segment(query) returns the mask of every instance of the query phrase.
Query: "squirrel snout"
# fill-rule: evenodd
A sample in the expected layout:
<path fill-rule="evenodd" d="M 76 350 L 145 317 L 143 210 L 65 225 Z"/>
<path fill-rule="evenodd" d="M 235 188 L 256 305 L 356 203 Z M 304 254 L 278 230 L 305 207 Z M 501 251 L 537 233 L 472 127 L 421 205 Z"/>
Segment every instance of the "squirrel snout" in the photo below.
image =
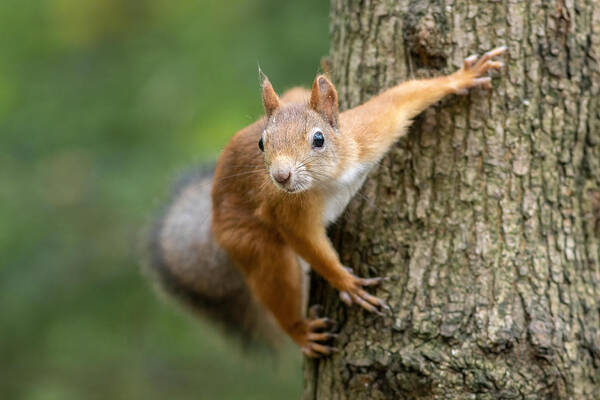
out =
<path fill-rule="evenodd" d="M 274 160 L 270 167 L 270 174 L 274 182 L 282 188 L 289 189 L 288 187 L 293 184 L 293 178 L 292 174 L 293 168 L 293 161 L 286 157 L 279 157 Z"/>
<path fill-rule="evenodd" d="M 285 157 L 278 157 L 277 159 L 273 160 L 273 164 L 271 166 L 271 176 L 273 180 L 281 185 L 285 185 L 289 183 L 292 179 L 292 161 Z"/>
<path fill-rule="evenodd" d="M 291 171 L 288 169 L 277 169 L 276 171 L 272 172 L 273 177 L 278 183 L 283 184 L 287 183 L 290 179 L 291 175 Z"/>

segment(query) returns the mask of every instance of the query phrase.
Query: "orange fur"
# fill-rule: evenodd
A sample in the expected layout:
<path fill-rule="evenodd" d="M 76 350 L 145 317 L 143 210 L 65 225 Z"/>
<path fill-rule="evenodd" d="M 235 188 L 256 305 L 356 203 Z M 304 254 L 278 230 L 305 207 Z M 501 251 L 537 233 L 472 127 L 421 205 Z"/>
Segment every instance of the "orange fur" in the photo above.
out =
<path fill-rule="evenodd" d="M 314 328 L 323 328 L 323 321 L 304 318 L 301 314 L 302 294 L 298 255 L 340 292 L 342 300 L 348 303 L 354 302 L 371 311 L 378 311 L 386 307 L 382 301 L 364 291 L 364 287 L 376 283 L 376 279 L 360 279 L 344 268 L 326 234 L 326 224 L 338 214 L 352 195 L 346 196 L 344 190 L 356 191 L 369 168 L 381 158 L 395 141 L 405 133 L 413 118 L 424 109 L 448 94 L 461 92 L 476 85 L 488 86 L 490 81 L 479 77 L 490 69 L 502 66 L 490 59 L 502 53 L 505 49 L 497 49 L 485 55 L 476 63 L 471 59 L 466 59 L 464 68 L 451 75 L 432 79 L 406 82 L 384 92 L 362 105 L 337 115 L 337 91 L 323 75 L 316 78 L 311 91 L 297 88 L 278 98 L 266 76 L 263 82 L 263 101 L 267 116 L 238 132 L 224 149 L 217 164 L 212 191 L 213 205 L 212 230 L 216 239 L 246 275 L 249 284 L 255 294 L 271 311 L 281 326 L 301 347 L 307 355 L 316 356 L 331 353 L 334 349 L 318 342 L 331 336 L 313 333 Z M 289 181 L 281 183 L 275 179 L 282 171 L 289 172 Z M 318 133 L 324 140 L 324 146 L 314 145 Z M 257 145 L 262 137 L 263 155 Z"/>

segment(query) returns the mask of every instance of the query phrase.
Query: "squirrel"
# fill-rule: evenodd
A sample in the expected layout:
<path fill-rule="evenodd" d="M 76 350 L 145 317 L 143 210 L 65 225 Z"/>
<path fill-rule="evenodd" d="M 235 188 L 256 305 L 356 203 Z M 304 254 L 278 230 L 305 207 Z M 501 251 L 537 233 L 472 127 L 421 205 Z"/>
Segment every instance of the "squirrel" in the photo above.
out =
<path fill-rule="evenodd" d="M 367 292 L 366 288 L 380 284 L 384 279 L 379 277 L 361 278 L 343 266 L 326 233 L 326 227 L 338 218 L 363 183 L 368 173 L 399 138 L 405 135 L 414 118 L 426 108 L 450 94 L 465 94 L 468 89 L 478 86 L 491 89 L 491 78 L 485 75 L 489 70 L 502 68 L 503 63 L 493 59 L 506 51 L 506 47 L 499 47 L 479 57 L 473 55 L 465 59 L 463 67 L 450 75 L 429 79 L 407 81 L 382 92 L 361 105 L 339 113 L 337 89 L 325 75 L 317 75 L 310 90 L 295 88 L 278 97 L 266 75 L 261 75 L 264 117 L 236 133 L 219 156 L 213 175 L 208 173 L 186 185 L 178 193 L 155 231 L 153 242 L 155 267 L 166 288 L 197 310 L 203 310 L 228 325 L 242 330 L 242 335 L 268 336 L 277 329 L 274 321 L 310 357 L 322 357 L 337 351 L 331 342 L 337 336 L 332 332 L 333 321 L 319 316 L 318 308 L 312 308 L 307 318 L 303 314 L 303 286 L 300 266 L 303 261 L 339 291 L 340 299 L 348 305 L 355 304 L 371 312 L 382 314 L 390 309 L 384 301 Z M 207 189 L 209 181 L 212 185 L 210 196 Z"/>

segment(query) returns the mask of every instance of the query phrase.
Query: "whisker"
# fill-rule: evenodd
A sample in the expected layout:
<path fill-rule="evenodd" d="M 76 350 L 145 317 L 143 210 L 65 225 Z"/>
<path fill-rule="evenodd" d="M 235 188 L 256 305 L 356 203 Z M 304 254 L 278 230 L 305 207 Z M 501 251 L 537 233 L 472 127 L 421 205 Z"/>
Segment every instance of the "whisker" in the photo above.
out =
<path fill-rule="evenodd" d="M 220 178 L 217 180 L 213 180 L 213 182 L 220 182 L 224 180 L 232 179 L 233 178 L 242 176 L 259 175 L 264 170 L 259 170 L 257 171 L 247 171 L 240 173 L 230 175 Z"/>

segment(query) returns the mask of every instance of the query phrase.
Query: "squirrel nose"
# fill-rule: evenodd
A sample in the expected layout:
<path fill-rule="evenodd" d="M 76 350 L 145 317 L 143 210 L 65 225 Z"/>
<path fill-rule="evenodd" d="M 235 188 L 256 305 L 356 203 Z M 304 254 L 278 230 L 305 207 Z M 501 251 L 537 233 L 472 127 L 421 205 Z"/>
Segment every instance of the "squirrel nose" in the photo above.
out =
<path fill-rule="evenodd" d="M 273 173 L 274 180 L 275 179 L 278 183 L 283 184 L 287 183 L 290 179 L 291 175 L 291 171 L 289 170 L 278 170 Z"/>

